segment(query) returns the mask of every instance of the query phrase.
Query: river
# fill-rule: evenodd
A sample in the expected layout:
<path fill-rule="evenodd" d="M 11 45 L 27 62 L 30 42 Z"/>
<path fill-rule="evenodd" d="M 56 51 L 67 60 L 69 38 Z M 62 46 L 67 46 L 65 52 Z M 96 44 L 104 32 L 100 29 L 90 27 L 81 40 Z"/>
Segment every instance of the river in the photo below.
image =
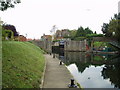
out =
<path fill-rule="evenodd" d="M 120 89 L 120 55 L 116 54 L 101 54 L 97 53 L 95 54 L 91 53 L 79 52 L 61 52 L 57 54 L 56 55 L 57 59 L 58 58 L 65 63 L 68 69 L 79 84 L 84 88 L 115 88 Z"/>

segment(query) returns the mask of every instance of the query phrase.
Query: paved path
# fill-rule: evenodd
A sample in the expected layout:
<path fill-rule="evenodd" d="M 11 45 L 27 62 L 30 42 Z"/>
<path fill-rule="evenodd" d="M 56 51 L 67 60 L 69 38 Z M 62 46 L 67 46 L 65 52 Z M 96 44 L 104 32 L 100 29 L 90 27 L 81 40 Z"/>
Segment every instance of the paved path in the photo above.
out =
<path fill-rule="evenodd" d="M 56 59 L 58 58 L 53 58 L 51 54 L 51 56 L 49 55 L 45 55 L 46 61 L 46 67 L 44 79 L 43 86 L 43 88 L 68 88 L 68 84 L 70 84 L 70 79 L 73 78 L 69 71 L 68 70 L 65 66 L 63 63 L 63 65 L 59 65 L 60 60 Z"/>

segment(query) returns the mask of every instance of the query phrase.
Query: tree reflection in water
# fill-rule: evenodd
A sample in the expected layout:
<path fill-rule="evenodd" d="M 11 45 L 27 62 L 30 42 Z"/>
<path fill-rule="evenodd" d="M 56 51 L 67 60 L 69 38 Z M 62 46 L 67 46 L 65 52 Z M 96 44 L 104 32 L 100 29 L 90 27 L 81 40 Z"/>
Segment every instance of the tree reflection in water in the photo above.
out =
<path fill-rule="evenodd" d="M 60 53 L 59 55 L 59 59 L 60 59 L 67 65 L 74 64 L 72 63 L 76 64 L 77 68 L 78 68 L 79 72 L 83 73 L 85 69 L 90 67 L 91 65 L 95 66 L 95 67 L 104 65 L 104 66 L 101 72 L 101 77 L 102 75 L 103 79 L 109 79 L 112 85 L 113 85 L 113 83 L 115 88 L 119 88 L 120 90 L 120 57 L 119 55 L 107 54 L 94 54 L 90 53 L 78 52 L 63 52 L 65 53 Z"/>
<path fill-rule="evenodd" d="M 111 64 L 112 65 L 106 64 L 102 71 L 102 75 L 104 79 L 108 79 L 109 77 L 111 84 L 114 84 L 115 88 L 120 88 L 120 58 L 118 58 L 118 62 Z"/>

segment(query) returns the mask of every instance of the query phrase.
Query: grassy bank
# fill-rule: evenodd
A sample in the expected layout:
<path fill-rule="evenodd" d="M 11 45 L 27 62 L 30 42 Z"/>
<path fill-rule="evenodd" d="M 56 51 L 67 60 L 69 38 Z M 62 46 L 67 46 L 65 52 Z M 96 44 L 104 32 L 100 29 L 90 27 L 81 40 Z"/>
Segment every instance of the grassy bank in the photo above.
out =
<path fill-rule="evenodd" d="M 95 48 L 98 48 L 96 49 L 101 48 L 105 48 L 106 45 L 108 47 L 106 48 L 111 48 L 112 51 L 116 51 L 119 50 L 115 47 L 111 45 L 107 42 L 94 42 L 94 44 L 93 44 Z"/>
<path fill-rule="evenodd" d="M 44 57 L 42 51 L 41 49 L 40 51 L 40 48 L 36 46 L 31 43 L 27 42 L 23 42 L 7 41 L 3 41 L 2 46 L 2 67 L 3 65 L 2 70 L 3 70 L 2 77 L 2 84 L 3 88 L 38 88 L 40 84 L 40 79 L 41 79 L 44 67 Z"/>

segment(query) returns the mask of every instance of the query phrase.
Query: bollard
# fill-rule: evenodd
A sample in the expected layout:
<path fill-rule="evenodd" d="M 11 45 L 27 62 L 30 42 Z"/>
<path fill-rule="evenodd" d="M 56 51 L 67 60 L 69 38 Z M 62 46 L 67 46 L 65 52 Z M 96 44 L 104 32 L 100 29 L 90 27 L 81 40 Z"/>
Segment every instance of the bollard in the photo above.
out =
<path fill-rule="evenodd" d="M 74 83 L 74 79 L 71 79 L 71 86 L 76 85 Z"/>
<path fill-rule="evenodd" d="M 51 56 L 51 53 L 50 54 Z"/>
<path fill-rule="evenodd" d="M 53 54 L 53 58 L 55 58 L 55 54 Z"/>
<path fill-rule="evenodd" d="M 68 85 L 69 88 L 77 88 L 77 85 L 74 84 L 74 79 L 71 79 L 71 84 Z"/>
<path fill-rule="evenodd" d="M 62 65 L 62 61 L 60 61 L 60 65 Z"/>

